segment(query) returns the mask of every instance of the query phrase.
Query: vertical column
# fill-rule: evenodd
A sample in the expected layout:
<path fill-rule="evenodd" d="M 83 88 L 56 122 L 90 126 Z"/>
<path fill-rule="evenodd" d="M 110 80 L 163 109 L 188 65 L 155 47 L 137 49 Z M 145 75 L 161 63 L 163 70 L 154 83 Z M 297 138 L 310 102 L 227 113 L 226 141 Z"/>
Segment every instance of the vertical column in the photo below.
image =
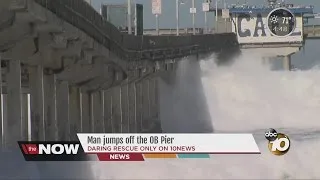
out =
<path fill-rule="evenodd" d="M 23 128 L 22 129 L 22 136 L 24 137 L 28 137 L 26 140 L 30 139 L 29 138 L 28 124 L 29 124 L 29 107 L 28 94 L 24 93 L 23 92 L 21 99 L 22 97 L 22 119 L 21 123 Z"/>
<path fill-rule="evenodd" d="M 105 115 L 104 117 L 105 113 L 105 100 L 104 95 L 105 97 L 105 91 L 101 90 L 99 93 L 100 95 L 101 109 L 101 113 L 100 111 L 101 115 L 101 127 L 102 125 L 101 129 L 103 133 L 106 131 L 105 126 L 106 128 L 105 122 L 106 124 L 105 119 Z"/>
<path fill-rule="evenodd" d="M 158 134 L 159 133 L 163 132 L 162 125 L 160 117 L 160 110 L 159 95 L 160 95 L 159 92 L 159 85 L 158 78 L 154 78 L 154 94 L 155 92 L 154 97 L 154 113 L 156 122 L 155 129 L 156 127 L 155 132 L 156 130 Z"/>
<path fill-rule="evenodd" d="M 150 119 L 152 120 L 150 128 L 151 128 L 149 132 L 159 133 L 162 132 L 162 128 L 159 116 L 158 98 L 158 92 L 157 87 L 158 89 L 157 82 L 157 78 L 153 78 L 151 79 L 150 80 L 149 90 L 150 92 L 150 102 L 151 112 Z"/>
<path fill-rule="evenodd" d="M 58 140 L 69 140 L 70 138 L 70 130 L 69 111 L 69 87 L 67 82 L 63 81 L 57 81 L 56 93 L 57 113 L 57 118 L 58 136 Z"/>
<path fill-rule="evenodd" d="M 8 108 L 7 110 L 8 114 L 7 118 L 6 127 L 4 127 L 5 139 L 5 144 L 9 147 L 16 146 L 16 141 L 19 140 L 26 140 L 27 138 L 28 137 L 23 137 L 22 132 L 23 127 L 21 122 L 22 120 L 22 109 L 21 104 L 22 106 L 21 93 L 21 65 L 19 60 L 10 60 L 9 63 L 9 71 L 7 75 L 7 104 Z"/>
<path fill-rule="evenodd" d="M 94 114 L 94 93 L 90 92 L 89 95 L 89 107 L 90 123 L 90 132 L 94 132 L 95 130 Z"/>
<path fill-rule="evenodd" d="M 7 126 L 8 119 L 7 100 L 7 94 L 3 94 L 2 97 L 2 110 L 3 118 L 2 125 L 3 129 L 1 130 L 3 130 L 2 135 L 2 146 L 5 147 L 6 139 L 7 134 L 8 136 L 7 130 L 5 129 Z"/>
<path fill-rule="evenodd" d="M 122 124 L 123 124 L 123 120 L 121 98 L 122 98 L 121 95 L 122 94 L 121 90 L 122 90 L 120 86 L 116 87 L 113 87 L 112 90 L 112 121 L 114 125 L 114 133 L 121 133 L 123 129 Z"/>
<path fill-rule="evenodd" d="M 262 64 L 267 64 L 268 62 L 266 57 L 262 57 Z"/>
<path fill-rule="evenodd" d="M 46 140 L 52 141 L 57 140 L 58 140 L 58 133 L 57 120 L 57 116 L 56 107 L 57 109 L 56 102 L 56 78 L 54 74 L 50 74 L 52 75 L 45 75 L 44 78 L 44 110 L 45 128 L 45 134 Z"/>
<path fill-rule="evenodd" d="M 136 109 L 136 90 L 135 83 L 132 83 L 128 84 L 128 114 L 129 128 L 129 132 L 132 133 L 136 133 L 137 131 L 137 127 L 136 112 L 135 107 Z"/>
<path fill-rule="evenodd" d="M 77 87 L 71 87 L 70 85 L 69 90 L 69 106 L 70 114 L 69 112 L 70 130 L 70 140 L 77 140 L 77 133 L 81 132 L 81 114 L 80 95 L 80 89 Z"/>
<path fill-rule="evenodd" d="M 263 60 L 264 65 L 265 64 L 272 65 L 272 59 L 273 61 L 272 57 L 264 57 L 262 58 Z"/>
<path fill-rule="evenodd" d="M 144 79 L 142 82 L 142 93 L 143 91 L 142 102 L 143 106 L 142 109 L 143 113 L 142 118 L 142 128 L 143 130 L 147 130 L 149 128 L 150 124 L 150 90 L 149 88 L 150 84 L 150 80 L 148 79 Z"/>
<path fill-rule="evenodd" d="M 154 86 L 155 84 L 155 98 L 154 96 L 155 100 L 154 98 L 155 104 L 156 116 L 160 123 L 160 110 L 159 95 L 160 97 L 159 88 L 159 81 L 158 77 L 154 79 L 155 83 Z"/>
<path fill-rule="evenodd" d="M 128 105 L 129 98 L 128 89 L 129 91 L 129 86 L 130 85 L 126 84 L 122 86 L 121 87 L 121 101 L 122 117 L 122 131 L 120 132 L 127 133 L 129 132 L 129 103 Z"/>
<path fill-rule="evenodd" d="M 8 94 L 3 94 L 2 97 L 2 102 L 3 108 L 2 106 L 3 121 L 2 120 L 3 124 L 3 144 L 5 148 L 6 139 L 7 134 L 8 135 L 6 128 L 8 125 Z"/>
<path fill-rule="evenodd" d="M 92 119 L 94 123 L 94 132 L 97 133 L 103 133 L 105 128 L 104 121 L 104 110 L 103 112 L 104 104 L 104 96 L 103 91 L 99 91 L 94 93 L 93 94 L 93 119 Z"/>
<path fill-rule="evenodd" d="M 109 89 L 104 92 L 104 103 L 105 107 L 104 109 L 105 127 L 105 131 L 106 133 L 110 133 L 114 132 L 113 113 L 112 110 L 113 103 L 112 94 L 112 89 Z"/>
<path fill-rule="evenodd" d="M 137 132 L 141 132 L 142 130 L 143 120 L 142 122 L 143 116 L 143 106 L 142 99 L 143 95 L 142 88 L 142 83 L 140 82 L 136 82 L 135 85 L 136 98 L 135 101 L 135 110 L 136 122 L 136 126 Z"/>
<path fill-rule="evenodd" d="M 90 111 L 90 94 L 87 92 L 81 92 L 81 128 L 83 133 L 89 133 L 91 132 L 91 128 Z"/>
<path fill-rule="evenodd" d="M 283 61 L 283 65 L 284 69 L 290 71 L 291 69 L 291 55 L 286 55 L 288 56 L 284 56 Z"/>
<path fill-rule="evenodd" d="M 150 79 L 149 89 L 150 99 L 150 117 L 155 120 L 157 118 L 157 114 L 156 99 L 156 79 L 154 78 L 152 79 Z"/>
<path fill-rule="evenodd" d="M 1 64 L 2 60 L 0 55 L 0 151 L 4 144 L 3 128 L 4 128 L 3 112 L 3 103 L 2 88 L 3 83 L 2 78 L 2 69 Z"/>
<path fill-rule="evenodd" d="M 34 140 L 45 140 L 45 135 L 44 130 L 45 132 L 44 113 L 44 98 L 43 77 L 43 66 L 39 65 L 34 67 L 29 67 L 29 77 L 30 91 L 31 117 L 31 139 Z"/>

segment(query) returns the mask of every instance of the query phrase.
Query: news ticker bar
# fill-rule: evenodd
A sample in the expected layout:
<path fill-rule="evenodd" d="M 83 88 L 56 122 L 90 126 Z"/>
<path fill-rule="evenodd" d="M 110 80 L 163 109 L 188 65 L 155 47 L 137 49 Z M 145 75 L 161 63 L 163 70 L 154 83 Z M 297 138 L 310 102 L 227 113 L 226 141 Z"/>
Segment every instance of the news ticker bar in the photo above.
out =
<path fill-rule="evenodd" d="M 253 134 L 78 134 L 79 141 L 59 141 L 55 142 L 51 141 L 33 141 L 35 142 L 22 141 L 18 142 L 22 153 L 27 161 L 90 161 L 94 160 L 105 161 L 144 161 L 145 159 L 164 158 L 210 158 L 210 154 L 260 154 L 260 151 L 252 135 Z"/>

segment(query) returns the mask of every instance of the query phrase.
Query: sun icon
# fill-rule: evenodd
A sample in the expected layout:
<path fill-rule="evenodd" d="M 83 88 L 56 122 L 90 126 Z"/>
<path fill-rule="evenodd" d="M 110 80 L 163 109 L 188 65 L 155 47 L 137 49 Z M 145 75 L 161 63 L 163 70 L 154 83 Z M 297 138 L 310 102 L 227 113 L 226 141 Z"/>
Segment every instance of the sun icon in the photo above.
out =
<path fill-rule="evenodd" d="M 277 19 L 279 18 L 275 15 L 271 16 L 270 19 L 271 23 L 275 24 L 276 23 L 279 21 Z"/>

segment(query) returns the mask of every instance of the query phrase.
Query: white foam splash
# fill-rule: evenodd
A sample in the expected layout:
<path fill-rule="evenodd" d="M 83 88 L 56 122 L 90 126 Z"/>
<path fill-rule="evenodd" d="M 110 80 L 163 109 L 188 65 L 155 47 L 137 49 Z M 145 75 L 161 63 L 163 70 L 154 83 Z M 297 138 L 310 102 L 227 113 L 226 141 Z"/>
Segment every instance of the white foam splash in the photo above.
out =
<path fill-rule="evenodd" d="M 243 132 L 255 132 L 262 155 L 214 155 L 209 159 L 179 159 L 149 160 L 137 163 L 129 162 L 105 162 L 93 163 L 92 167 L 97 179 L 169 179 L 286 179 L 303 179 L 320 178 L 320 171 L 318 171 L 320 143 L 316 133 L 311 136 L 307 136 L 320 128 L 319 118 L 320 100 L 320 72 L 315 70 L 309 71 L 281 72 L 270 71 L 268 66 L 262 64 L 260 58 L 249 55 L 240 58 L 230 67 L 217 67 L 209 62 L 202 62 L 202 69 L 209 72 L 202 78 L 202 82 L 209 107 L 213 125 L 216 131 Z M 292 147 L 287 155 L 279 157 L 271 154 L 267 151 L 266 142 L 263 138 L 263 130 L 270 127 L 280 128 L 292 138 Z M 195 88 L 193 84 L 184 84 L 184 88 Z M 182 113 L 173 110 L 169 113 Z M 184 100 L 184 104 L 193 104 Z M 189 76 L 180 76 L 181 79 Z"/>

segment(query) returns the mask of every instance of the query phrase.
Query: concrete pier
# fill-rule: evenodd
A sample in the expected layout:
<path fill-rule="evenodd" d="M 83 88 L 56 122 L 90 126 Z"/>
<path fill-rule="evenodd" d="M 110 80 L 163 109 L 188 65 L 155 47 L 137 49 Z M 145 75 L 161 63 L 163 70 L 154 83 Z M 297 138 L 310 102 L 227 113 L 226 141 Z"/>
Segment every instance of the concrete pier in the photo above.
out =
<path fill-rule="evenodd" d="M 106 133 L 110 133 L 114 132 L 114 125 L 112 115 L 113 117 L 112 106 L 113 99 L 112 96 L 112 90 L 109 89 L 104 92 L 104 102 L 105 106 L 104 110 L 105 126 L 105 131 Z"/>
<path fill-rule="evenodd" d="M 145 36 L 136 36 L 123 34 L 107 21 L 86 2 L 77 0 L 65 1 L 45 0 L 22 0 L 17 3 L 13 3 L 9 0 L 4 0 L 0 2 L 3 12 L 0 18 L 5 25 L 0 33 L 1 66 L 0 79 L 0 92 L 1 146 L 13 149 L 18 147 L 17 141 L 25 140 L 40 141 L 60 141 L 77 140 L 76 133 L 143 133 L 162 132 L 162 124 L 160 120 L 159 76 L 173 73 L 177 64 L 176 59 L 183 61 L 183 57 L 196 56 L 200 53 L 204 56 L 208 56 L 215 52 L 231 52 L 239 49 L 236 36 L 230 33 L 222 34 L 210 34 L 185 37 Z M 49 162 L 37 166 L 41 178 L 61 176 L 67 178 L 66 174 L 81 174 L 86 172 L 72 166 L 61 166 L 55 172 Z M 5 163 L 4 167 L 17 167 L 22 164 L 20 156 L 20 161 L 16 161 L 10 166 Z M 5 174 L 9 177 L 7 168 L 0 168 L 0 177 Z M 174 79 L 168 79 L 167 83 L 176 83 Z M 176 107 L 168 104 L 172 107 L 171 112 Z M 16 177 L 14 172 L 12 177 Z"/>
<path fill-rule="evenodd" d="M 77 4 L 63 2 L 53 5 L 53 0 L 47 2 L 35 0 L 21 1 L 26 3 L 10 3 L 9 0 L 4 0 L 3 5 L 5 12 L 2 18 L 4 22 L 11 22 L 0 35 L 1 60 L 7 63 L 1 63 L 2 67 L 0 75 L 0 99 L 1 109 L 0 113 L 1 125 L 1 143 L 7 147 L 16 146 L 16 141 L 29 139 L 37 141 L 42 140 L 77 140 L 76 133 L 82 132 L 89 133 L 96 133 L 111 132 L 115 133 L 144 132 L 161 132 L 159 93 L 159 74 L 167 74 L 175 71 L 176 59 L 201 54 L 208 56 L 213 52 L 218 52 L 222 49 L 233 51 L 239 49 L 236 36 L 232 34 L 197 35 L 191 38 L 150 36 L 144 37 L 122 34 L 109 23 L 104 21 L 100 15 L 85 1 L 77 1 Z M 175 83 L 175 79 L 168 79 L 168 83 Z M 84 24 L 80 23 L 79 18 L 85 18 Z"/>
<path fill-rule="evenodd" d="M 44 104 L 45 124 L 45 134 L 46 140 L 53 141 L 58 139 L 57 113 L 56 88 L 56 77 L 54 74 L 44 75 Z"/>
<path fill-rule="evenodd" d="M 3 99 L 2 88 L 3 84 L 2 71 L 2 67 L 0 66 L 0 141 L 1 139 L 0 147 L 1 149 L 4 145 L 4 131 L 3 131 L 5 127 L 4 124 L 5 126 L 3 119 L 4 119 L 3 116 L 3 107 L 4 109 Z M 0 55 L 0 63 L 1 65 L 2 60 Z"/>
<path fill-rule="evenodd" d="M 92 116 L 93 132 L 100 133 L 106 132 L 105 131 L 105 126 L 104 109 L 104 91 L 98 91 L 92 94 Z"/>
<path fill-rule="evenodd" d="M 78 140 L 76 133 L 81 132 L 82 132 L 82 127 L 81 114 L 81 110 L 80 97 L 81 99 L 80 93 L 80 89 L 77 87 L 69 87 L 69 95 L 70 93 L 69 100 L 69 108 L 70 112 L 69 116 L 70 126 L 70 140 Z"/>
<path fill-rule="evenodd" d="M 24 94 L 20 92 L 20 96 L 11 96 L 12 102 L 19 101 L 20 113 L 17 114 L 6 112 L 10 106 L 5 106 L 8 102 L 10 93 L 2 95 L 3 103 L 4 120 L 8 120 L 9 116 L 19 116 L 20 121 L 18 121 L 14 129 L 20 129 L 15 137 L 17 140 L 22 139 L 28 140 L 28 125 L 29 115 L 28 108 L 31 107 L 31 140 L 77 140 L 76 133 L 83 132 L 89 133 L 92 132 L 98 133 L 109 132 L 149 132 L 159 120 L 158 80 L 157 77 L 129 83 L 108 89 L 95 92 L 82 92 L 80 87 L 70 86 L 67 81 L 56 80 L 55 75 L 42 75 L 42 68 L 36 67 L 31 67 L 33 74 L 29 76 L 33 83 L 33 87 L 40 87 L 38 88 L 30 89 L 30 104 L 28 100 L 28 94 Z M 9 141 L 3 135 L 3 143 Z M 8 123 L 2 123 L 7 127 Z M 3 133 L 6 134 L 6 128 Z"/>
<path fill-rule="evenodd" d="M 283 59 L 283 68 L 286 70 L 290 71 L 291 69 L 291 65 L 292 67 L 291 62 L 291 55 L 286 55 L 288 56 L 284 56 Z"/>
<path fill-rule="evenodd" d="M 80 103 L 81 121 L 81 128 L 82 132 L 87 133 L 88 133 L 92 132 L 91 123 L 91 119 L 90 115 L 91 111 L 90 109 L 91 103 L 91 94 L 87 92 L 81 92 L 80 95 Z"/>
<path fill-rule="evenodd" d="M 27 140 L 27 138 L 23 132 L 25 132 L 24 128 L 27 128 L 26 124 L 28 124 L 26 122 L 22 122 L 22 100 L 21 77 L 21 65 L 20 60 L 10 60 L 9 62 L 7 78 L 7 98 L 6 102 L 7 108 L 7 114 L 6 125 L 4 129 L 5 131 L 5 145 L 8 147 L 16 146 L 16 142 L 19 140 Z"/>
<path fill-rule="evenodd" d="M 128 114 L 129 128 L 129 132 L 133 132 L 134 133 L 138 132 L 137 129 L 137 122 L 136 113 L 137 115 L 136 108 L 136 87 L 135 83 L 131 83 L 127 85 L 128 87 Z"/>
<path fill-rule="evenodd" d="M 69 116 L 70 110 L 69 112 L 70 107 L 69 94 L 69 87 L 68 82 L 62 81 L 57 81 L 56 92 L 57 112 L 56 110 L 57 116 L 58 138 L 58 140 L 70 140 L 70 120 Z M 30 120 L 33 121 L 33 119 Z"/>
<path fill-rule="evenodd" d="M 270 57 L 262 57 L 262 63 L 265 64 L 270 64 Z"/>
<path fill-rule="evenodd" d="M 29 67 L 29 77 L 31 100 L 31 120 L 32 118 L 31 125 L 32 129 L 31 130 L 31 139 L 34 140 L 44 140 L 46 139 L 45 134 L 45 127 L 44 106 L 44 95 L 43 66 L 39 65 L 34 67 Z"/>

